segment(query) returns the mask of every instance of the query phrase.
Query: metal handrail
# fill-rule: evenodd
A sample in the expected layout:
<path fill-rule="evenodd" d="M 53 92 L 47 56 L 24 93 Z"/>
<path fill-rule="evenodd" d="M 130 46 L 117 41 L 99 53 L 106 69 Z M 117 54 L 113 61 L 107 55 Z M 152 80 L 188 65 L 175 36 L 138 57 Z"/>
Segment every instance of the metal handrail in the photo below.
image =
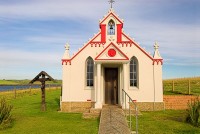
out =
<path fill-rule="evenodd" d="M 129 127 L 132 134 L 132 121 L 131 114 L 131 110 L 130 106 L 131 102 L 134 104 L 135 108 L 135 112 L 136 124 L 135 133 L 138 134 L 138 109 L 136 104 L 131 98 L 124 90 L 123 88 L 122 91 L 122 95 L 123 103 L 125 103 L 125 114 L 127 121 L 128 119 Z M 128 107 L 129 111 L 128 114 L 129 112 L 128 116 L 129 114 L 129 118 L 127 118 L 127 109 L 126 111 L 127 107 L 126 106 L 127 100 L 126 96 L 127 98 L 128 96 L 129 108 Z"/>

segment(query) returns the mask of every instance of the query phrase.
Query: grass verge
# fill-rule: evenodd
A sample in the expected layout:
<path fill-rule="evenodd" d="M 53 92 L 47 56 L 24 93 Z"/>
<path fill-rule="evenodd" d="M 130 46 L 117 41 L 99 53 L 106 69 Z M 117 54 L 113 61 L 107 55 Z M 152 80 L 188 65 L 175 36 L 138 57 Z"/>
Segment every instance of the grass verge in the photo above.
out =
<path fill-rule="evenodd" d="M 29 133 L 33 134 L 37 133 L 38 134 L 42 133 L 57 134 L 93 134 L 98 133 L 98 125 L 99 119 L 82 119 L 82 114 L 78 113 L 62 113 L 57 111 L 59 108 L 59 102 L 60 90 L 51 90 L 47 92 L 46 93 L 46 97 L 47 111 L 45 112 L 41 112 L 40 110 L 41 96 L 40 92 L 30 95 L 28 94 L 16 99 L 11 99 L 10 102 L 13 106 L 13 110 L 12 113 L 14 120 L 12 127 L 8 129 L 0 131 L 1 134 L 15 133 L 16 134 L 25 134 Z"/>
<path fill-rule="evenodd" d="M 196 127 L 193 126 L 185 122 L 186 115 L 186 111 L 184 110 L 165 110 L 167 111 L 142 112 L 142 114 L 143 115 L 139 116 L 139 134 L 200 134 L 200 128 Z M 135 123 L 133 120 L 133 128 L 135 128 Z M 134 121 L 134 118 L 133 119 Z"/>
<path fill-rule="evenodd" d="M 47 112 L 40 112 L 41 95 L 40 90 L 31 93 L 24 93 L 22 97 L 17 97 L 17 99 L 9 98 L 9 100 L 13 107 L 12 113 L 14 120 L 12 127 L 5 130 L 0 130 L 0 134 L 28 134 L 26 133 L 33 134 L 40 134 L 44 133 L 53 134 L 97 134 L 98 132 L 99 119 L 82 119 L 82 114 L 76 113 L 68 113 L 56 112 L 59 108 L 59 102 L 60 90 L 52 90 L 47 90 L 46 94 Z M 167 111 L 142 112 L 142 114 L 139 118 L 139 133 L 142 134 L 200 134 L 200 128 L 195 127 L 185 122 L 186 111 L 165 110 Z"/>

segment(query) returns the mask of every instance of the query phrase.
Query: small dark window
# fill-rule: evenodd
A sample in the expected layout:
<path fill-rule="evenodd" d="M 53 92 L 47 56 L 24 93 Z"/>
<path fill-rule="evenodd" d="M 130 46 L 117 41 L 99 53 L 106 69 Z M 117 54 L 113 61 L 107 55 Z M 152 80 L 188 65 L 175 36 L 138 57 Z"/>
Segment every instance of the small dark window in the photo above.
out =
<path fill-rule="evenodd" d="M 86 78 L 86 82 L 87 86 L 93 86 L 93 82 L 94 76 L 93 78 L 94 68 L 94 63 L 92 58 L 90 56 L 87 60 L 87 69 L 86 73 L 87 71 L 86 76 L 87 74 Z"/>
<path fill-rule="evenodd" d="M 130 66 L 130 86 L 133 87 L 137 87 L 138 85 L 138 63 L 136 58 L 134 56 L 132 59 L 131 57 Z"/>
<path fill-rule="evenodd" d="M 114 35 L 115 33 L 115 24 L 113 20 L 111 19 L 108 23 L 108 35 Z"/>

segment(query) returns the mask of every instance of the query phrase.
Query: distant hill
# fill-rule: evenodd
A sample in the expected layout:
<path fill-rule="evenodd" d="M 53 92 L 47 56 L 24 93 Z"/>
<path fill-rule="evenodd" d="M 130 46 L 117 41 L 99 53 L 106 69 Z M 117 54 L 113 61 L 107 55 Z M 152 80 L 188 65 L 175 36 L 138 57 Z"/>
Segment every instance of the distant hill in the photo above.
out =
<path fill-rule="evenodd" d="M 164 81 L 171 80 L 190 80 L 188 79 L 193 80 L 200 80 L 200 76 L 196 76 L 198 77 L 188 77 L 176 78 L 164 79 Z"/>
<path fill-rule="evenodd" d="M 30 84 L 28 83 L 32 80 L 28 80 L 27 79 L 23 80 L 0 80 L 0 85 L 25 85 Z M 47 81 L 46 84 L 61 84 L 62 82 L 62 80 L 57 80 L 53 81 Z M 36 82 L 33 84 L 40 84 L 40 82 Z"/>

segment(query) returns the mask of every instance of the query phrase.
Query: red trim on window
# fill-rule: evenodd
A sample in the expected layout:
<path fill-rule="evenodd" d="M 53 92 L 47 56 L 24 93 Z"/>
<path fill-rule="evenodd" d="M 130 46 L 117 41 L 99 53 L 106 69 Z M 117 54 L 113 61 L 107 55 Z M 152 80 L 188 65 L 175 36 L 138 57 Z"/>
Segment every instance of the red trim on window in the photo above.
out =
<path fill-rule="evenodd" d="M 129 58 L 118 48 L 115 44 L 111 43 L 94 59 L 96 60 L 129 60 Z M 122 54 L 125 58 L 126 59 L 98 59 L 111 45 L 115 47 L 114 48 Z"/>

